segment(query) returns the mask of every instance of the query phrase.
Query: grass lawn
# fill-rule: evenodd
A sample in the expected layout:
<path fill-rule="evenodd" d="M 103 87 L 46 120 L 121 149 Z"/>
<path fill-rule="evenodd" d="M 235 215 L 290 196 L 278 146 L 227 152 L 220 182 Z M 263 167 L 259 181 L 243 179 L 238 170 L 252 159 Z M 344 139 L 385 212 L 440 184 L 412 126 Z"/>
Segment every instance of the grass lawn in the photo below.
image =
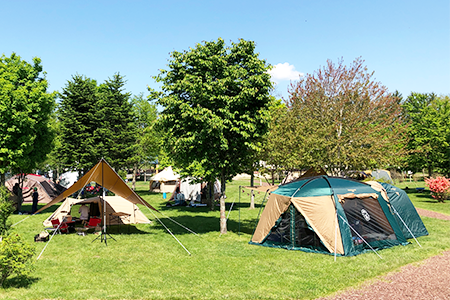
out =
<path fill-rule="evenodd" d="M 152 224 L 142 224 L 128 227 L 122 226 L 120 234 L 115 226 L 107 229 L 115 240 L 108 239 L 108 246 L 96 239 L 96 235 L 80 236 L 75 234 L 55 235 L 40 259 L 34 263 L 35 270 L 29 278 L 10 277 L 6 284 L 6 288 L 0 291 L 0 299 L 229 299 L 312 299 L 360 284 L 367 280 L 397 269 L 406 264 L 423 260 L 450 248 L 450 222 L 423 217 L 423 221 L 430 232 L 429 236 L 419 238 L 422 249 L 414 241 L 406 246 L 399 246 L 380 251 L 382 259 L 372 252 L 352 257 L 338 257 L 336 263 L 333 256 L 248 245 L 260 210 L 263 194 L 256 194 L 256 209 L 250 211 L 248 190 L 241 192 L 241 200 L 239 205 L 239 185 L 249 185 L 249 180 L 240 180 L 227 184 L 227 215 L 232 202 L 236 202 L 229 216 L 227 234 L 219 235 L 219 211 L 210 211 L 206 208 L 175 207 L 167 208 L 161 194 L 148 193 L 148 183 L 138 182 L 137 190 L 142 197 L 163 213 L 155 213 L 142 207 L 142 211 L 152 220 Z M 36 257 L 44 247 L 45 243 L 33 243 L 33 237 L 43 229 L 42 223 L 58 206 L 54 206 L 47 211 L 35 216 L 15 215 L 11 217 L 12 224 L 28 218 L 13 228 L 36 247 Z M 450 214 L 449 203 L 439 204 L 430 197 L 429 192 L 417 193 L 411 185 L 410 194 L 412 200 L 417 207 Z M 192 254 L 188 254 L 155 218 L 156 215 Z M 195 236 L 169 220 L 168 216 L 199 234 Z"/>

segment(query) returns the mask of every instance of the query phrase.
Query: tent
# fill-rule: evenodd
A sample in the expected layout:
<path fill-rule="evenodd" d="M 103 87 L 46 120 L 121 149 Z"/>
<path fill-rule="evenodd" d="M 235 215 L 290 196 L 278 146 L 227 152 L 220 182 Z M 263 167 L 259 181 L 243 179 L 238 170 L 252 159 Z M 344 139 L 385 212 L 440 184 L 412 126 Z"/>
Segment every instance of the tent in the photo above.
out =
<path fill-rule="evenodd" d="M 404 235 L 408 239 L 428 235 L 428 232 L 414 206 L 405 191 L 388 183 L 381 183 L 374 181 L 369 181 L 368 183 L 375 189 L 382 192 L 381 193 L 385 200 L 390 203 L 392 210 L 398 212 L 394 214 L 401 229 Z"/>
<path fill-rule="evenodd" d="M 106 220 L 107 225 L 129 224 L 146 223 L 150 223 L 150 221 L 135 204 L 119 196 L 105 196 L 103 202 L 100 197 L 96 197 L 85 199 L 81 199 L 67 198 L 51 216 L 43 222 L 44 226 L 48 227 L 52 226 L 51 220 L 57 219 L 61 222 L 67 215 L 71 215 L 71 208 L 76 205 L 86 204 L 86 205 L 90 206 L 90 216 L 97 215 L 102 219 Z M 106 210 L 102 206 L 104 202 L 106 205 Z M 106 211 L 107 218 L 104 218 L 104 214 Z"/>
<path fill-rule="evenodd" d="M 95 182 L 112 192 L 130 202 L 134 204 L 141 204 L 156 211 L 158 210 L 155 209 L 132 190 L 128 186 L 120 177 L 109 165 L 103 158 L 99 162 L 81 178 L 65 191 L 46 205 L 37 211 L 36 214 L 65 199 L 84 188 L 89 182 Z"/>
<path fill-rule="evenodd" d="M 39 203 L 49 203 L 60 194 L 65 191 L 64 187 L 60 185 L 55 183 L 48 179 L 42 176 L 34 174 L 27 174 L 24 178 L 22 193 L 24 202 L 32 202 L 32 196 L 34 187 L 36 187 L 39 195 L 38 200 Z M 5 186 L 12 192 L 15 184 L 19 182 L 19 175 L 16 175 L 11 178 L 5 182 Z"/>
<path fill-rule="evenodd" d="M 325 253 L 346 256 L 356 255 L 366 251 L 407 244 L 406 238 L 391 210 L 390 203 L 384 199 L 381 192 L 373 188 L 368 184 L 347 179 L 322 175 L 314 177 L 305 178 L 280 186 L 272 192 L 262 213 L 250 243 L 258 245 L 304 251 Z"/>
<path fill-rule="evenodd" d="M 379 170 L 374 170 L 370 171 L 370 170 L 365 171 L 365 173 L 370 175 L 374 180 L 382 180 L 387 183 L 392 184 L 394 183 L 391 176 L 390 172 L 388 170 L 378 169 Z"/>
<path fill-rule="evenodd" d="M 179 175 L 174 173 L 171 166 L 169 166 L 159 173 L 153 176 L 150 180 L 149 186 L 149 190 L 152 192 L 156 192 L 167 193 L 173 192 L 176 187 L 178 181 L 180 177 Z"/>

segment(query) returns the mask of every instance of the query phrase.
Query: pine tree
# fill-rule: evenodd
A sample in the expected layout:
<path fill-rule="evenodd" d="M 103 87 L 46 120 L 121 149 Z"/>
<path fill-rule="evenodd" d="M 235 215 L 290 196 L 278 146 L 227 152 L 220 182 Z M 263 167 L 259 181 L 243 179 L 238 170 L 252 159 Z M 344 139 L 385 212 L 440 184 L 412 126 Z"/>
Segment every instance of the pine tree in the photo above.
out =
<path fill-rule="evenodd" d="M 60 95 L 61 101 L 58 112 L 58 116 L 60 123 L 60 143 L 56 152 L 63 166 L 83 172 L 88 170 L 97 163 L 99 159 L 98 150 L 98 144 L 94 135 L 94 130 L 99 126 L 100 122 L 97 111 L 97 104 L 98 98 L 96 81 L 81 75 L 76 75 L 68 82 Z"/>

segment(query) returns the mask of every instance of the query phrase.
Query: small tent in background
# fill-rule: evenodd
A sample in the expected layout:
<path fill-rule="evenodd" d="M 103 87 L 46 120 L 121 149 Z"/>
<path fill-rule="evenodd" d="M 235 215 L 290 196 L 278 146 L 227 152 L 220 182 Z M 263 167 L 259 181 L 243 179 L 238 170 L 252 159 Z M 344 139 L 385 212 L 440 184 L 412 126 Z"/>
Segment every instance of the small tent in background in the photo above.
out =
<path fill-rule="evenodd" d="M 97 197 L 82 199 L 67 198 L 50 217 L 42 223 L 47 227 L 52 226 L 51 220 L 58 219 L 61 223 L 65 217 L 73 212 L 71 210 L 73 206 L 78 205 L 85 204 L 90 207 L 90 216 L 97 216 L 106 221 L 107 225 L 129 224 L 150 223 L 150 221 L 135 204 L 119 196 L 104 196 L 104 203 L 101 198 Z M 105 210 L 102 208 L 103 203 L 107 204 Z M 106 213 L 107 218 L 104 218 L 104 213 Z"/>
<path fill-rule="evenodd" d="M 22 193 L 24 202 L 32 202 L 32 198 L 33 190 L 36 186 L 39 196 L 38 201 L 40 203 L 48 203 L 65 191 L 67 189 L 62 186 L 53 182 L 50 180 L 42 176 L 34 174 L 27 174 L 24 178 Z M 12 192 L 15 184 L 19 182 L 19 175 L 16 175 L 11 178 L 5 182 L 5 186 Z"/>
<path fill-rule="evenodd" d="M 392 180 L 390 172 L 387 170 L 377 169 L 379 170 L 374 170 L 370 171 L 370 170 L 363 172 L 369 175 L 375 180 L 382 180 L 387 183 L 392 184 L 394 184 L 393 180 Z"/>
<path fill-rule="evenodd" d="M 59 180 L 59 184 L 65 187 L 66 188 L 68 188 L 74 184 L 78 179 L 78 172 L 70 171 L 69 171 L 60 175 L 58 179 Z"/>
<path fill-rule="evenodd" d="M 396 219 L 390 211 L 389 203 L 384 199 L 381 193 L 368 184 L 342 178 L 323 176 L 318 176 L 303 179 L 282 185 L 272 192 L 262 213 L 250 243 L 265 246 L 349 256 L 376 249 L 384 248 L 407 243 L 406 239 Z"/>
<path fill-rule="evenodd" d="M 171 166 L 167 167 L 162 171 L 155 175 L 150 179 L 149 188 L 150 191 L 153 192 L 168 193 L 173 192 L 176 187 L 178 180 L 180 177 L 179 175 L 174 173 Z"/>

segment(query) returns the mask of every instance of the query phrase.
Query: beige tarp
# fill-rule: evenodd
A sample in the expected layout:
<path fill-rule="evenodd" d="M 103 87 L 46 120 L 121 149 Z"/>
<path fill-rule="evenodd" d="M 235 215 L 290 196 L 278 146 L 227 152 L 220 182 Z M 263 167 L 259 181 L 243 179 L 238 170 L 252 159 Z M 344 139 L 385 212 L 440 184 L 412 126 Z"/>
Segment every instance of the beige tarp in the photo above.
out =
<path fill-rule="evenodd" d="M 314 230 L 328 250 L 332 253 L 344 254 L 343 246 L 334 203 L 332 196 L 319 196 L 317 197 L 304 197 L 292 198 L 292 203 L 304 217 L 308 223 Z M 335 243 L 336 245 L 336 252 L 335 249 Z M 334 241 L 336 236 L 336 242 Z"/>
<path fill-rule="evenodd" d="M 288 208 L 291 203 L 295 206 L 298 211 L 302 214 L 330 252 L 334 254 L 336 245 L 336 253 L 340 254 L 344 254 L 340 231 L 337 221 L 336 213 L 332 196 L 304 197 L 292 198 L 276 194 L 271 194 L 264 209 L 254 234 L 252 238 L 252 242 L 261 243 L 270 232 L 278 219 Z M 335 240 L 335 235 L 337 239 Z"/>
<path fill-rule="evenodd" d="M 106 221 L 107 225 L 126 224 L 149 223 L 151 222 L 136 205 L 119 196 L 106 196 L 104 200 L 106 204 Z M 101 219 L 104 221 L 104 215 L 103 202 L 100 197 L 92 197 L 94 198 L 82 199 L 67 198 L 55 212 L 47 219 L 42 223 L 47 227 L 52 226 L 51 219 L 59 219 L 60 223 L 68 214 L 75 212 L 71 211 L 72 206 L 84 204 L 88 205 L 94 203 L 98 205 Z"/>
<path fill-rule="evenodd" d="M 271 194 L 262 213 L 256 229 L 252 238 L 252 242 L 261 243 L 268 234 L 278 219 L 288 208 L 291 202 L 289 197 L 276 194 Z"/>
<path fill-rule="evenodd" d="M 261 186 L 242 186 L 247 189 L 254 190 L 262 192 L 271 192 L 277 189 L 278 187 L 278 185 L 270 185 L 264 186 L 265 185 Z"/>
<path fill-rule="evenodd" d="M 35 213 L 38 213 L 55 204 L 84 188 L 88 183 L 95 182 L 110 191 L 134 204 L 141 204 L 156 211 L 158 210 L 155 209 L 132 190 L 109 165 L 103 158 L 99 163 L 98 163 L 89 171 L 69 188 Z"/>

